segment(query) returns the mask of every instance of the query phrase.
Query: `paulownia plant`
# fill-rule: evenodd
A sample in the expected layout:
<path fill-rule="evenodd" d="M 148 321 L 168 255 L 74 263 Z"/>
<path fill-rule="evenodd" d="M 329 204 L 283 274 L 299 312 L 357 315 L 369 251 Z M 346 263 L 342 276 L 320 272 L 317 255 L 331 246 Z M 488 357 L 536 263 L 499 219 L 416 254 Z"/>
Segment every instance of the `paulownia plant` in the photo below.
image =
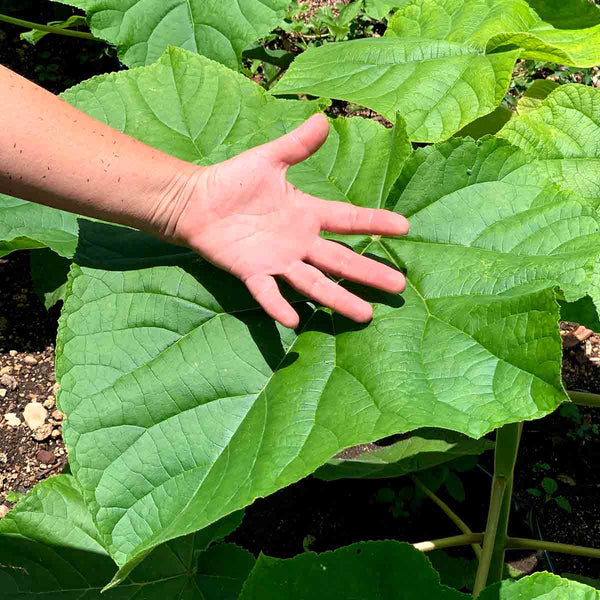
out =
<path fill-rule="evenodd" d="M 402 296 L 359 290 L 374 306 L 373 322 L 360 326 L 286 291 L 303 319 L 295 332 L 278 326 L 260 310 L 242 284 L 190 252 L 129 229 L 71 217 L 19 203 L 19 210 L 31 210 L 40 226 L 6 221 L 7 238 L 47 246 L 73 257 L 57 343 L 57 376 L 61 384 L 60 409 L 68 415 L 64 430 L 72 475 L 41 484 L 1 522 L 0 576 L 14 599 L 46 594 L 92 598 L 113 577 L 108 597 L 242 598 L 323 597 L 397 598 L 468 598 L 442 584 L 421 551 L 472 544 L 478 560 L 474 594 L 484 598 L 596 598 L 592 587 L 541 573 L 515 583 L 502 581 L 505 548 L 541 548 L 599 557 L 600 550 L 510 538 L 507 530 L 521 422 L 545 416 L 570 399 L 561 382 L 561 343 L 557 323 L 561 314 L 596 324 L 600 287 L 600 91 L 573 84 L 529 95 L 535 100 L 512 117 L 496 136 L 449 137 L 499 107 L 516 59 L 523 56 L 583 66 L 600 62 L 598 31 L 557 8 L 555 14 L 520 0 L 423 0 L 402 3 L 385 37 L 326 45 L 301 54 L 271 93 L 224 65 L 172 46 L 153 65 L 94 78 L 64 93 L 64 99 L 98 119 L 170 154 L 198 164 L 213 164 L 289 131 L 333 99 L 344 99 L 372 108 L 393 121 L 393 129 L 362 118 L 332 119 L 329 139 L 316 155 L 289 170 L 288 179 L 303 191 L 322 198 L 399 211 L 411 220 L 411 233 L 402 240 L 365 236 L 334 238 L 407 273 L 407 290 Z M 290 561 L 251 557 L 234 546 L 209 544 L 231 530 L 231 515 L 255 501 L 320 469 L 326 478 L 400 475 L 437 464 L 456 454 L 478 454 L 490 444 L 480 438 L 496 429 L 496 463 L 486 531 L 474 534 L 446 505 L 444 509 L 462 531 L 460 536 L 410 545 L 391 542 L 358 545 L 323 555 L 308 553 Z M 419 429 L 413 440 L 364 457 L 359 465 L 328 461 L 345 447 Z M 86 7 L 107 32 L 128 32 L 122 11 L 98 11 L 108 4 L 87 0 Z M 234 581 L 228 591 L 203 590 L 200 581 L 217 581 L 224 571 Z M 597 16 L 597 9 L 574 3 L 577 14 Z M 592 395 L 570 394 L 577 402 L 598 403 Z M 438 143 L 413 150 L 413 141 Z M 117 563 L 117 574 L 109 572 L 108 556 Z M 421 428 L 449 429 L 450 437 Z M 59 219 L 66 235 L 56 243 Z M 326 99 L 296 100 L 295 93 Z"/>

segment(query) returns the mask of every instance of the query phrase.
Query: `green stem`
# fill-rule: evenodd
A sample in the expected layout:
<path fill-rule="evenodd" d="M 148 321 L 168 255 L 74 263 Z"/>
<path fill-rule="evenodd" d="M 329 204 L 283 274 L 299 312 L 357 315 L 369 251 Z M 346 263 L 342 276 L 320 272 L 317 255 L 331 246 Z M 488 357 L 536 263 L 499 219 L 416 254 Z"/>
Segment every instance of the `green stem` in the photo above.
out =
<path fill-rule="evenodd" d="M 440 498 L 420 481 L 414 474 L 411 478 L 417 487 L 419 487 L 425 494 L 429 498 L 447 515 L 463 534 L 468 535 L 473 535 L 472 531 L 460 517 Z M 478 559 L 480 559 L 482 550 L 480 544 L 472 544 L 473 549 Z"/>
<path fill-rule="evenodd" d="M 512 495 L 514 469 L 522 430 L 522 423 L 506 425 L 497 431 L 495 455 L 495 466 L 491 497 L 481 559 L 477 572 L 473 596 L 477 597 L 485 587 L 502 579 L 504 564 L 504 557 Z"/>
<path fill-rule="evenodd" d="M 427 552 L 440 549 L 463 546 L 481 542 L 484 536 L 481 532 L 476 534 L 455 536 L 417 543 L 413 544 L 413 547 L 423 552 Z"/>
<path fill-rule="evenodd" d="M 488 518 L 484 535 L 482 554 L 477 571 L 473 593 L 475 599 L 486 586 L 486 584 L 490 570 L 498 529 L 504 497 L 506 490 L 506 478 L 494 475 L 491 497 L 488 514 Z"/>
<path fill-rule="evenodd" d="M 522 538 L 514 538 L 508 537 L 506 545 L 506 549 L 531 549 L 557 552 L 572 555 L 582 556 L 594 558 L 600 558 L 600 549 L 588 547 L 566 544 L 551 542 Z"/>
<path fill-rule="evenodd" d="M 572 402 L 579 405 L 591 407 L 596 408 L 600 407 L 600 395 L 587 392 L 583 392 L 571 390 L 568 390 L 567 392 Z"/>
<path fill-rule="evenodd" d="M 103 42 L 103 41 L 89 33 L 85 32 L 81 32 L 69 29 L 46 25 L 11 17 L 0 13 L 0 21 L 30 29 L 38 30 L 60 35 L 93 40 Z"/>

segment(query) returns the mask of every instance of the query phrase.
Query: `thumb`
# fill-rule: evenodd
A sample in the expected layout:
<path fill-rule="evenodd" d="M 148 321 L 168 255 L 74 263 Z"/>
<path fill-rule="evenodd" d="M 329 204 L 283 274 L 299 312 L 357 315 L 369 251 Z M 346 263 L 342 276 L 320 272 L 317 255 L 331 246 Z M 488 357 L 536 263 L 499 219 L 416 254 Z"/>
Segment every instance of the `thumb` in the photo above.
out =
<path fill-rule="evenodd" d="M 329 131 L 329 124 L 325 115 L 319 113 L 312 116 L 300 126 L 289 133 L 265 145 L 265 149 L 276 162 L 282 163 L 287 166 L 292 166 L 308 158 L 320 148 L 327 138 Z"/>

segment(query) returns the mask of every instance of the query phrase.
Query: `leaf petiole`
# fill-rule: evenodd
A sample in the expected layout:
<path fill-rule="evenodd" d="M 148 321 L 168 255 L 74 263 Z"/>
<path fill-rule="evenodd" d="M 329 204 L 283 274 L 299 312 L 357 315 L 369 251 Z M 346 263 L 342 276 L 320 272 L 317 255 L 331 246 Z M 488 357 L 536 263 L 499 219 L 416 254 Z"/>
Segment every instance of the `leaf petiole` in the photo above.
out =
<path fill-rule="evenodd" d="M 90 33 L 77 31 L 64 28 L 41 24 L 8 16 L 9 15 L 0 14 L 0 21 L 22 27 L 70 37 L 74 37 L 102 42 L 105 42 Z"/>

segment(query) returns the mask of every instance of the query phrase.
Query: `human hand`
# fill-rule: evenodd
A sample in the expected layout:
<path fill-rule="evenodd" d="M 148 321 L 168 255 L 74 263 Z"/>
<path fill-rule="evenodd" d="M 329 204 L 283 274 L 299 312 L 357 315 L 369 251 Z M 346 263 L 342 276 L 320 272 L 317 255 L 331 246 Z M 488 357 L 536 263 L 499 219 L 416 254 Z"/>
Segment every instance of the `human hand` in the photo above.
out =
<path fill-rule="evenodd" d="M 371 305 L 334 282 L 325 273 L 393 293 L 404 291 L 405 279 L 401 273 L 376 261 L 366 258 L 335 242 L 323 239 L 319 234 L 322 230 L 344 234 L 404 235 L 410 228 L 405 218 L 389 211 L 361 208 L 346 203 L 322 200 L 301 192 L 285 179 L 289 167 L 306 159 L 319 149 L 328 135 L 328 121 L 323 115 L 315 115 L 294 131 L 272 142 L 252 149 L 230 160 L 200 170 L 175 203 L 163 235 L 195 250 L 212 263 L 234 274 L 244 282 L 253 296 L 270 316 L 285 326 L 295 328 L 299 322 L 298 314 L 280 293 L 274 277 L 280 277 L 306 296 L 358 322 L 367 322 L 373 317 Z"/>

